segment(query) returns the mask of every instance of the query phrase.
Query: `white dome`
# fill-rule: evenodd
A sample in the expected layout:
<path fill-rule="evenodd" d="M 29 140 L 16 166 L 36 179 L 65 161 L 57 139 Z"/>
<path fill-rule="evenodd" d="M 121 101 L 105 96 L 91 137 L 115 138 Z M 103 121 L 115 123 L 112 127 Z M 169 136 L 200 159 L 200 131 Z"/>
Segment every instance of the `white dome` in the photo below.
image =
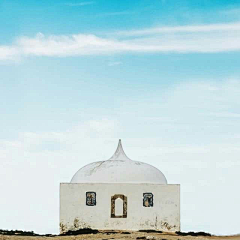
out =
<path fill-rule="evenodd" d="M 167 184 L 167 180 L 162 172 L 156 168 L 148 164 L 141 162 L 132 160 L 128 158 L 124 152 L 122 147 L 121 140 L 119 140 L 119 144 L 115 153 L 109 160 L 103 161 L 94 162 L 87 165 L 78 170 L 71 180 L 71 183 L 148 183 L 163 184 Z"/>

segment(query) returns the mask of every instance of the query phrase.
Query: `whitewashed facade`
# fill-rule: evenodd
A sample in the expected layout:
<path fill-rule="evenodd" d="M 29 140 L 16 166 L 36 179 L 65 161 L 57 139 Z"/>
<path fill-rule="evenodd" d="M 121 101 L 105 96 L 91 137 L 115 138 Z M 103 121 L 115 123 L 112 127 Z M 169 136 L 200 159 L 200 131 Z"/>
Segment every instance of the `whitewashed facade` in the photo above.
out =
<path fill-rule="evenodd" d="M 77 230 L 83 228 L 89 228 L 103 230 L 157 230 L 174 232 L 180 230 L 180 185 L 167 184 L 167 181 L 163 173 L 156 168 L 148 164 L 130 160 L 124 152 L 120 140 L 118 146 L 114 155 L 109 160 L 92 163 L 80 169 L 73 177 L 70 183 L 60 183 L 60 232 L 63 233 L 72 230 Z"/>

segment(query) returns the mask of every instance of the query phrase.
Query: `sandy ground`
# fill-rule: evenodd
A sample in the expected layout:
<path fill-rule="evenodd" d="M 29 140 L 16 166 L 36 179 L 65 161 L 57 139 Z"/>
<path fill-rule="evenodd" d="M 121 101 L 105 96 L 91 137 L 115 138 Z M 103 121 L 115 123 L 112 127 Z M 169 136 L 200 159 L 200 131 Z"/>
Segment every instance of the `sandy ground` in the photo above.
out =
<path fill-rule="evenodd" d="M 137 239 L 168 240 L 212 240 L 240 240 L 240 235 L 230 236 L 180 236 L 174 233 L 156 233 L 134 232 L 130 232 L 132 233 L 126 232 L 110 233 L 108 232 L 100 232 L 96 234 L 84 234 L 72 236 L 53 236 L 49 237 L 43 236 L 23 236 L 11 235 L 13 236 L 7 235 L 0 235 L 0 240 L 55 240 L 83 240 L 92 239 L 94 240 L 99 239 L 103 240 L 112 239 L 134 239 L 139 240 Z"/>

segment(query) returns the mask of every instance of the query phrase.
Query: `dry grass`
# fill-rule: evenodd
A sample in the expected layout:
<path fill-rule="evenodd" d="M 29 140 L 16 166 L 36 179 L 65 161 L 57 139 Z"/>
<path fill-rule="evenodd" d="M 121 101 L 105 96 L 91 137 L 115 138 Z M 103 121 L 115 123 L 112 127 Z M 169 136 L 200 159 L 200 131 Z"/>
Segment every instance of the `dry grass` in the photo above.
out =
<path fill-rule="evenodd" d="M 135 232 L 112 232 L 114 233 L 103 231 L 98 232 L 100 233 L 94 234 L 85 234 L 66 236 L 53 236 L 49 237 L 45 236 L 29 236 L 7 235 L 0 235 L 0 240 L 45 240 L 43 239 L 50 240 L 85 240 L 92 239 L 94 240 L 99 239 L 103 240 L 112 239 L 134 239 L 138 240 L 142 239 L 165 240 L 216 240 L 240 240 L 240 235 L 230 236 L 188 236 L 190 235 L 185 236 L 181 236 L 175 233 L 157 233 Z"/>

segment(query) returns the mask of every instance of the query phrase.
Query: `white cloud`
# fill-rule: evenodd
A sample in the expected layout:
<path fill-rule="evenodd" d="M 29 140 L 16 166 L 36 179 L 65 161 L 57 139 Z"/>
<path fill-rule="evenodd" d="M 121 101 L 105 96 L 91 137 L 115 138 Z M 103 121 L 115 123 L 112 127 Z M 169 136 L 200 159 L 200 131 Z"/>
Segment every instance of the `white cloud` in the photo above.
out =
<path fill-rule="evenodd" d="M 93 55 L 106 54 L 114 52 L 119 52 L 125 48 L 127 48 L 126 44 L 119 42 L 114 40 L 101 38 L 94 35 L 88 35 L 82 34 L 67 36 L 52 36 L 46 37 L 40 33 L 34 38 L 24 37 L 19 38 L 17 42 L 17 46 L 21 49 L 22 55 L 50 56 L 64 56 L 87 55 Z"/>
<path fill-rule="evenodd" d="M 215 32 L 220 31 L 218 32 L 233 31 L 240 31 L 240 22 L 235 22 L 237 23 L 218 24 L 198 25 L 189 25 L 165 27 L 166 26 L 151 28 L 138 30 L 124 31 L 118 31 L 117 34 L 125 36 L 137 36 L 148 35 L 166 33 L 198 33 L 211 32 Z"/>
<path fill-rule="evenodd" d="M 15 59 L 18 55 L 19 54 L 17 49 L 15 47 L 7 46 L 0 46 L 0 61 L 3 60 L 11 60 Z"/>
<path fill-rule="evenodd" d="M 20 57 L 35 56 L 62 57 L 73 56 L 96 55 L 136 53 L 189 53 L 193 52 L 202 53 L 213 53 L 233 51 L 240 51 L 240 23 L 231 23 L 227 24 L 219 24 L 196 26 L 186 26 L 168 27 L 154 28 L 132 31 L 110 33 L 102 37 L 90 34 L 56 35 L 46 36 L 39 32 L 35 37 L 22 36 L 18 38 L 15 44 L 7 46 L 0 46 L 0 60 L 4 60 L 15 59 Z"/>

